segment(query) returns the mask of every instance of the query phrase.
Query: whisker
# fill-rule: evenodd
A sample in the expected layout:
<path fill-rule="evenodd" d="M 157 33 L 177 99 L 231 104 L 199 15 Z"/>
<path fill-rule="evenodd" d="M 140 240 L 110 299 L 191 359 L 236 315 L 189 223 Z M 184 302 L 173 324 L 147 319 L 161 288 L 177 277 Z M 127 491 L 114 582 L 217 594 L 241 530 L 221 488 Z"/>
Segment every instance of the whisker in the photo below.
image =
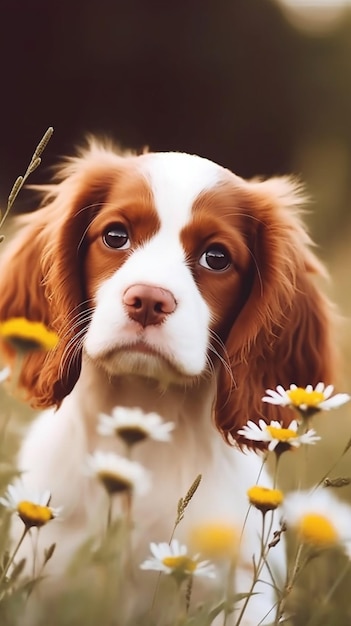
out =
<path fill-rule="evenodd" d="M 94 307 L 85 308 L 81 311 L 81 307 L 89 303 L 94 303 L 94 300 L 91 298 L 84 301 L 83 301 L 70 310 L 67 315 L 67 323 L 63 326 L 63 330 L 73 321 L 80 315 L 81 315 L 87 311 L 91 311 Z M 78 312 L 74 314 L 75 311 L 79 311 Z"/>
<path fill-rule="evenodd" d="M 209 355 L 207 353 L 206 356 L 206 363 L 207 367 L 204 376 L 210 379 L 213 375 L 215 372 L 214 364 Z"/>
<path fill-rule="evenodd" d="M 83 343 L 87 330 L 86 326 L 77 332 L 68 342 L 65 348 L 60 361 L 59 370 L 59 377 L 63 379 L 64 370 L 66 367 L 68 372 L 73 361 L 73 357 L 76 358 L 83 344 Z"/>
<path fill-rule="evenodd" d="M 210 329 L 210 335 L 211 341 L 209 344 L 208 349 L 216 356 L 227 373 L 231 381 L 231 385 L 230 392 L 236 385 L 235 381 L 230 363 L 230 358 L 227 350 L 225 345 L 223 341 L 216 332 Z M 214 347 L 213 342 L 216 342 L 221 350 L 222 354 Z"/>
<path fill-rule="evenodd" d="M 231 381 L 231 390 L 235 384 L 235 383 L 232 371 L 230 366 L 227 362 L 212 345 L 213 344 L 209 344 L 208 348 L 218 359 L 223 366 L 225 370 L 229 376 Z"/>
<path fill-rule="evenodd" d="M 229 360 L 229 356 L 225 345 L 223 341 L 220 337 L 215 331 L 210 329 L 209 332 L 212 339 L 218 343 L 218 344 L 222 349 L 224 354 L 227 358 L 228 362 Z"/>
<path fill-rule="evenodd" d="M 91 308 L 77 315 L 70 321 L 64 326 L 63 330 L 60 334 L 60 338 L 63 339 L 73 331 L 84 323 L 90 322 L 95 309 Z"/>

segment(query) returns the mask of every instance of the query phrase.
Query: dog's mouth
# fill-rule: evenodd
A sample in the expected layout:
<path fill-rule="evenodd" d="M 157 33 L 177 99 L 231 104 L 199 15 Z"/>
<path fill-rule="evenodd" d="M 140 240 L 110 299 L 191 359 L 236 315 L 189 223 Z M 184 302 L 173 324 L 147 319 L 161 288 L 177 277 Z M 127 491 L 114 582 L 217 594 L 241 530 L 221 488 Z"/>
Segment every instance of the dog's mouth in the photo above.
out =
<path fill-rule="evenodd" d="M 100 357 L 101 364 L 112 376 L 131 375 L 135 375 L 155 379 L 163 385 L 176 384 L 192 384 L 198 377 L 186 372 L 171 354 L 165 353 L 159 349 L 139 339 L 137 342 L 120 346 L 105 353 L 103 357 Z"/>

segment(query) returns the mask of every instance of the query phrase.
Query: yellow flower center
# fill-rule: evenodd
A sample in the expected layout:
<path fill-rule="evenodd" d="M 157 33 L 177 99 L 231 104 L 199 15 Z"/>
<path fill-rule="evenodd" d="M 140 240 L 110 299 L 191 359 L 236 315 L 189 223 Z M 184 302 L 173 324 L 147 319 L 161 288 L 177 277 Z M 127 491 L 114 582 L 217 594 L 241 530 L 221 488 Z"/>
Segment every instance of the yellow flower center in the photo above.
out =
<path fill-rule="evenodd" d="M 182 572 L 193 573 L 197 567 L 197 563 L 189 557 L 185 555 L 179 556 L 170 556 L 162 558 L 162 562 L 165 566 L 175 570 L 181 570 Z"/>
<path fill-rule="evenodd" d="M 249 489 L 247 493 L 249 498 L 250 503 L 264 513 L 270 510 L 274 510 L 282 503 L 283 499 L 283 495 L 281 491 L 276 489 L 272 489 L 255 485 Z"/>
<path fill-rule="evenodd" d="M 55 348 L 59 340 L 58 336 L 55 332 L 50 330 L 42 322 L 34 322 L 21 317 L 17 318 L 12 318 L 0 323 L 0 335 L 7 341 L 13 344 L 16 349 L 26 352 L 26 351 L 41 350 L 47 351 Z"/>
<path fill-rule="evenodd" d="M 131 482 L 126 479 L 125 477 L 117 475 L 114 473 L 106 471 L 99 471 L 98 476 L 99 479 L 103 484 L 105 488 L 109 494 L 118 493 L 131 490 L 133 486 Z"/>
<path fill-rule="evenodd" d="M 116 434 L 120 436 L 128 445 L 132 445 L 140 442 L 146 439 L 148 435 L 147 435 L 146 431 L 139 426 L 119 426 L 116 430 Z"/>
<path fill-rule="evenodd" d="M 297 433 L 293 430 L 291 429 L 279 428 L 273 426 L 267 425 L 266 429 L 272 437 L 272 438 L 282 442 L 286 442 L 293 438 L 297 438 Z"/>
<path fill-rule="evenodd" d="M 300 521 L 298 529 L 301 537 L 303 541 L 320 547 L 335 544 L 338 540 L 338 534 L 334 526 L 330 520 L 321 514 L 310 513 L 305 515 Z"/>
<path fill-rule="evenodd" d="M 20 501 L 17 506 L 17 511 L 20 518 L 23 522 L 28 528 L 33 527 L 41 527 L 54 518 L 53 512 L 50 507 L 37 504 L 33 503 L 29 501 Z"/>
<path fill-rule="evenodd" d="M 193 528 L 190 539 L 192 545 L 195 551 L 209 558 L 227 558 L 236 554 L 239 540 L 239 533 L 236 527 L 229 524 L 218 522 L 209 523 L 199 525 Z"/>
<path fill-rule="evenodd" d="M 292 404 L 297 407 L 301 405 L 306 405 L 309 407 L 317 407 L 321 402 L 325 400 L 323 392 L 313 391 L 306 391 L 304 388 L 298 388 L 291 390 L 289 390 L 286 392 L 290 399 Z"/>

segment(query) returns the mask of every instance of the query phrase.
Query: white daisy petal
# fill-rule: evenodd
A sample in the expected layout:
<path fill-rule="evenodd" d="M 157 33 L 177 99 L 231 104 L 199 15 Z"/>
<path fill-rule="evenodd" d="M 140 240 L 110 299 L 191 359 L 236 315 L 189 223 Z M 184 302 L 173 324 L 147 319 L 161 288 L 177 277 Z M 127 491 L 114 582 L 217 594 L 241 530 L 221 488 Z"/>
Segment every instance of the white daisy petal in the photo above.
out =
<path fill-rule="evenodd" d="M 327 399 L 331 396 L 334 390 L 334 386 L 333 385 L 329 385 L 323 390 L 324 396 Z"/>
<path fill-rule="evenodd" d="M 115 407 L 111 415 L 101 414 L 99 417 L 99 421 L 97 429 L 98 433 L 103 436 L 118 436 L 124 440 L 127 444 L 132 445 L 148 438 L 158 441 L 167 442 L 171 440 L 171 434 L 175 427 L 174 422 L 164 422 L 158 414 L 154 413 L 144 413 L 140 408 L 135 408 Z"/>
<path fill-rule="evenodd" d="M 287 396 L 278 393 L 273 390 L 268 390 L 265 392 L 270 395 L 262 397 L 262 401 L 265 402 L 275 405 L 279 405 L 283 406 L 288 405 L 290 401 Z"/>
<path fill-rule="evenodd" d="M 282 396 L 282 397 L 287 399 L 288 396 L 287 395 L 286 391 L 281 384 L 276 387 L 278 393 Z"/>
<path fill-rule="evenodd" d="M 261 419 L 259 421 L 259 427 L 250 421 L 241 429 L 237 432 L 247 439 L 253 441 L 268 443 L 268 451 L 275 451 L 279 453 L 283 452 L 291 447 L 296 448 L 303 444 L 311 445 L 317 442 L 320 438 L 316 436 L 315 431 L 312 429 L 306 433 L 298 436 L 298 422 L 294 419 L 287 428 L 283 428 L 280 422 L 273 420 L 268 424 Z"/>
<path fill-rule="evenodd" d="M 22 483 L 18 482 L 14 484 L 10 484 L 7 489 L 5 496 L 0 498 L 0 503 L 11 512 L 17 514 L 27 528 L 40 527 L 44 525 L 48 522 L 60 516 L 63 507 L 53 507 L 49 506 L 51 498 L 51 494 L 49 490 L 43 492 L 33 493 L 32 490 L 27 490 Z"/>
<path fill-rule="evenodd" d="M 330 397 L 324 401 L 320 403 L 319 407 L 325 410 L 329 410 L 333 408 L 337 408 L 341 406 L 350 400 L 350 395 L 345 393 L 339 393 L 334 396 Z"/>
<path fill-rule="evenodd" d="M 317 435 L 314 429 L 310 429 L 299 437 L 301 443 L 305 444 L 306 443 L 308 444 L 312 443 L 312 444 L 316 442 L 321 440 L 321 437 Z"/>
<path fill-rule="evenodd" d="M 259 427 L 258 429 L 257 425 L 253 423 L 255 422 L 250 422 L 250 424 L 253 424 L 256 428 L 259 431 L 263 431 L 265 430 L 267 426 L 267 422 L 265 420 L 261 419 L 259 419 Z M 248 423 L 249 425 L 249 422 Z"/>
<path fill-rule="evenodd" d="M 300 491 L 292 492 L 286 496 L 283 505 L 283 510 L 284 516 L 288 529 L 294 529 L 300 535 L 300 539 L 306 543 L 319 547 L 328 547 L 331 545 L 339 545 L 344 548 L 345 552 L 350 556 L 351 544 L 351 536 L 350 532 L 351 524 L 351 506 L 339 500 L 330 490 L 324 488 L 320 488 L 313 492 L 305 491 Z"/>
<path fill-rule="evenodd" d="M 207 560 L 203 561 L 199 561 L 199 555 L 192 557 L 188 556 L 187 546 L 180 544 L 177 539 L 173 539 L 170 544 L 164 543 L 159 544 L 153 543 L 150 544 L 150 550 L 154 556 L 141 563 L 140 568 L 144 570 L 150 570 L 162 572 L 183 579 L 192 576 L 204 576 L 214 578 L 216 574 L 214 566 Z"/>
<path fill-rule="evenodd" d="M 287 391 L 280 385 L 277 386 L 276 391 L 272 390 L 266 390 L 267 395 L 262 398 L 262 401 L 279 406 L 289 406 L 298 409 L 303 412 L 308 412 L 310 416 L 312 413 L 323 409 L 327 410 L 338 407 L 350 400 L 349 394 L 338 394 L 332 396 L 334 386 L 329 384 L 326 388 L 325 383 L 319 382 L 314 389 L 310 383 L 304 388 L 291 384 Z"/>
<path fill-rule="evenodd" d="M 143 466 L 136 462 L 133 462 L 119 455 L 112 452 L 106 452 L 96 451 L 87 457 L 85 469 L 86 474 L 99 480 L 110 494 L 126 491 L 133 491 L 142 495 L 146 493 L 150 487 L 150 476 Z"/>

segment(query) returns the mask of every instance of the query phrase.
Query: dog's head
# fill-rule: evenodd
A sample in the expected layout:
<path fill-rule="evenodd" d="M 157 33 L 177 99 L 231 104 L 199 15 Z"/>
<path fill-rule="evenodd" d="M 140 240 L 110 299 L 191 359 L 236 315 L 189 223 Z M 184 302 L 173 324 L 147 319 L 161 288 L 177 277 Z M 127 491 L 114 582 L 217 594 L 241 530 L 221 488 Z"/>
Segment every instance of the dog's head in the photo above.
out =
<path fill-rule="evenodd" d="M 332 362 L 330 332 L 330 311 L 327 301 L 313 283 L 312 274 L 323 271 L 309 248 L 310 241 L 297 214 L 303 200 L 298 184 L 287 178 L 248 182 L 206 159 L 179 153 L 163 153 L 122 156 L 93 142 L 87 151 L 63 164 L 56 184 L 46 186 L 43 207 L 29 216 L 2 261 L 0 277 L 0 319 L 22 316 L 43 322 L 60 334 L 59 348 L 49 354 L 32 353 L 23 364 L 22 382 L 35 406 L 58 404 L 71 391 L 79 375 L 82 350 L 111 376 L 134 374 L 154 378 L 164 385 L 193 385 L 202 377 L 217 376 L 216 422 L 221 432 L 234 434 L 248 420 L 266 416 L 281 419 L 279 407 L 262 407 L 261 398 L 266 388 L 293 383 L 300 385 L 330 382 Z"/>

